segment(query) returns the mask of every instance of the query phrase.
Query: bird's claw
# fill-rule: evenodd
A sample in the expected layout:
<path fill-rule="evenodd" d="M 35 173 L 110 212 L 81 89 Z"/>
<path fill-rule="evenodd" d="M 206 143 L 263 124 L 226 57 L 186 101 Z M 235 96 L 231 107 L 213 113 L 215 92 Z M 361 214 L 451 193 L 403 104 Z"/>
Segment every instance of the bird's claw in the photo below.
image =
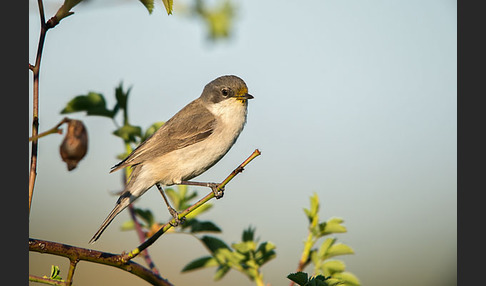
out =
<path fill-rule="evenodd" d="M 179 214 L 176 210 L 172 208 L 168 208 L 169 212 L 174 219 L 174 222 L 170 221 L 169 224 L 174 227 L 176 227 L 184 223 L 185 221 L 185 217 L 179 218 Z"/>
<path fill-rule="evenodd" d="M 219 184 L 215 183 L 210 183 L 209 182 L 208 187 L 210 187 L 215 196 L 216 199 L 218 199 L 222 198 L 224 194 L 224 190 L 225 188 L 224 186 L 219 189 L 218 190 Z"/>

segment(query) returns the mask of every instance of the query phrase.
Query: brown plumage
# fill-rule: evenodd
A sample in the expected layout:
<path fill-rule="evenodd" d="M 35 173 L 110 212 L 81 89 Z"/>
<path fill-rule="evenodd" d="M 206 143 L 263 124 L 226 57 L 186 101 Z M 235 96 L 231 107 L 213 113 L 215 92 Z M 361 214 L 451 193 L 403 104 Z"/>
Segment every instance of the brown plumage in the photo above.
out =
<path fill-rule="evenodd" d="M 179 184 L 184 181 L 190 180 L 206 171 L 224 156 L 235 142 L 242 130 L 246 121 L 248 99 L 252 98 L 244 81 L 236 76 L 221 76 L 206 85 L 200 97 L 188 104 L 163 125 L 151 136 L 142 143 L 126 158 L 112 168 L 111 173 L 126 167 L 131 167 L 132 171 L 129 181 L 113 209 L 90 241 L 90 243 L 97 240 L 116 215 L 144 193 L 155 184 L 168 185 Z M 164 194 L 161 190 L 170 212 L 176 218 L 177 213 L 168 203 Z"/>

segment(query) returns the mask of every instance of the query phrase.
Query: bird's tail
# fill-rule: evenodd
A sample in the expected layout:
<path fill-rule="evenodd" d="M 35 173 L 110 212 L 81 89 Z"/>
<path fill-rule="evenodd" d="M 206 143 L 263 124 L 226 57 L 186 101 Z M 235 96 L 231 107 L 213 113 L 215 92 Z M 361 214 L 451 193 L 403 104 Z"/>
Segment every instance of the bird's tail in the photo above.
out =
<path fill-rule="evenodd" d="M 120 197 L 116 205 L 104 221 L 97 232 L 94 235 L 89 242 L 90 244 L 96 242 L 103 232 L 105 230 L 115 217 L 117 215 L 122 211 L 131 203 L 130 198 L 129 196 L 123 197 L 124 196 Z"/>

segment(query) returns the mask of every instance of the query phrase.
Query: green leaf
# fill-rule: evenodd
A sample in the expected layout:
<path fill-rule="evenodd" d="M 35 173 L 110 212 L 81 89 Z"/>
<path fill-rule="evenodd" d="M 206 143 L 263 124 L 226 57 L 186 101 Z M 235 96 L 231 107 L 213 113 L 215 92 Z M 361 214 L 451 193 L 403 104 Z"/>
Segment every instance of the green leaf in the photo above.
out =
<path fill-rule="evenodd" d="M 230 249 L 223 241 L 215 237 L 209 236 L 203 236 L 201 239 L 201 240 L 206 247 L 208 248 L 210 252 L 214 254 L 217 250 L 222 249 Z"/>
<path fill-rule="evenodd" d="M 184 196 L 182 198 L 180 207 L 181 209 L 185 209 L 191 206 L 193 204 L 189 202 L 191 200 L 196 197 L 197 197 L 197 192 L 195 191 L 188 194 L 183 194 Z"/>
<path fill-rule="evenodd" d="M 129 231 L 135 229 L 135 224 L 133 220 L 129 220 L 125 221 L 120 227 L 120 230 L 123 231 Z"/>
<path fill-rule="evenodd" d="M 59 276 L 60 272 L 60 268 L 58 266 L 52 265 L 51 264 L 51 268 L 50 279 L 61 281 L 64 281 L 61 279 L 63 278 Z"/>
<path fill-rule="evenodd" d="M 329 279 L 321 275 L 318 275 L 310 278 L 308 283 L 307 286 L 324 286 L 335 285 L 333 284 L 329 284 Z"/>
<path fill-rule="evenodd" d="M 342 272 L 345 270 L 345 266 L 344 262 L 337 260 L 328 260 L 330 261 L 325 261 L 322 266 L 322 270 L 323 274 L 327 276 L 331 276 L 335 273 Z"/>
<path fill-rule="evenodd" d="M 264 242 L 259 245 L 259 246 L 257 250 L 256 249 L 255 259 L 260 266 L 261 266 L 272 259 L 276 257 L 276 252 L 274 251 L 276 247 L 273 243 L 269 242 Z"/>
<path fill-rule="evenodd" d="M 337 239 L 335 238 L 326 238 L 328 239 L 324 240 L 316 254 L 316 259 L 318 259 L 320 261 L 324 260 L 328 258 L 329 258 L 328 255 L 330 249 Z M 319 264 L 314 260 L 313 260 L 314 264 Z"/>
<path fill-rule="evenodd" d="M 319 238 L 320 236 L 327 235 L 333 233 L 343 233 L 347 231 L 346 227 L 340 224 L 344 221 L 344 220 L 340 218 L 331 218 L 326 222 L 320 223 L 319 226 Z"/>
<path fill-rule="evenodd" d="M 81 95 L 77 96 L 67 103 L 66 107 L 61 111 L 61 114 L 80 112 L 85 111 L 88 115 L 105 116 L 110 118 L 114 118 L 114 112 L 107 109 L 106 106 L 106 102 L 103 95 L 98 93 L 90 92 L 86 95 Z"/>
<path fill-rule="evenodd" d="M 209 32 L 209 37 L 214 40 L 216 39 L 227 38 L 230 34 L 235 13 L 235 8 L 231 1 L 227 0 L 220 2 L 216 7 L 209 9 L 204 9 L 201 14 L 206 22 L 208 26 Z"/>
<path fill-rule="evenodd" d="M 165 123 L 161 121 L 153 123 L 151 126 L 150 125 L 147 129 L 144 134 L 142 138 L 142 141 L 146 140 L 148 138 L 164 124 Z"/>
<path fill-rule="evenodd" d="M 221 264 L 227 264 L 231 266 L 235 266 L 237 265 L 239 266 L 242 262 L 246 260 L 247 258 L 246 256 L 240 253 L 232 251 L 231 249 L 221 248 L 214 253 L 213 257 L 215 257 L 220 263 Z"/>
<path fill-rule="evenodd" d="M 242 241 L 244 242 L 236 243 L 232 244 L 232 248 L 242 254 L 246 254 L 256 249 L 256 245 L 254 241 Z"/>
<path fill-rule="evenodd" d="M 146 209 L 146 210 L 138 208 L 134 208 L 135 213 L 141 218 L 145 221 L 147 226 L 152 226 L 154 222 L 154 217 L 150 209 Z"/>
<path fill-rule="evenodd" d="M 221 229 L 213 223 L 209 221 L 199 221 L 196 219 L 190 219 L 192 220 L 188 220 L 183 224 L 183 228 L 191 227 L 190 228 L 190 233 L 209 232 L 221 232 Z"/>
<path fill-rule="evenodd" d="M 176 209 L 181 209 L 180 207 L 181 203 L 181 199 L 180 195 L 175 189 L 171 188 L 167 188 L 165 189 L 164 190 L 165 194 L 167 195 L 175 208 Z"/>
<path fill-rule="evenodd" d="M 353 274 L 349 272 L 340 272 L 342 273 L 337 273 L 333 275 L 333 278 L 340 280 L 343 284 L 341 285 L 352 286 L 357 286 L 361 285 L 359 279 Z"/>
<path fill-rule="evenodd" d="M 310 223 L 312 224 L 313 222 L 316 223 L 318 218 L 319 204 L 319 199 L 317 194 L 315 192 L 310 198 L 310 209 L 305 209 L 304 207 L 304 211 L 308 218 Z"/>
<path fill-rule="evenodd" d="M 113 132 L 113 134 L 121 138 L 127 143 L 131 142 L 135 143 L 137 142 L 136 137 L 141 137 L 141 128 L 137 126 L 128 125 L 124 125 L 118 129 Z"/>
<path fill-rule="evenodd" d="M 351 247 L 341 243 L 338 243 L 333 245 L 328 249 L 327 254 L 327 258 L 329 258 L 340 255 L 353 254 L 354 254 L 354 252 Z"/>
<path fill-rule="evenodd" d="M 256 229 L 249 226 L 248 228 L 243 231 L 242 236 L 242 241 L 253 241 L 254 239 L 254 234 Z"/>
<path fill-rule="evenodd" d="M 266 253 L 271 251 L 277 248 L 276 247 L 272 242 L 264 242 L 260 244 L 257 250 L 257 252 Z"/>
<path fill-rule="evenodd" d="M 231 268 L 232 267 L 230 267 L 226 265 L 221 265 L 217 270 L 213 278 L 216 282 L 217 281 L 224 277 Z"/>
<path fill-rule="evenodd" d="M 194 198 L 198 196 L 196 191 L 192 192 L 188 192 L 188 188 L 187 185 L 178 185 L 176 190 L 172 188 L 169 188 L 165 190 L 165 192 L 171 201 L 172 201 L 174 208 L 181 210 L 185 209 L 192 205 L 189 201 Z M 186 218 L 191 218 L 191 215 Z M 193 218 L 196 215 L 192 215 Z"/>
<path fill-rule="evenodd" d="M 145 6 L 149 13 L 150 15 L 153 11 L 154 7 L 154 0 L 140 0 L 141 3 Z"/>
<path fill-rule="evenodd" d="M 171 15 L 173 10 L 173 0 L 162 0 L 163 3 L 165 7 L 168 14 L 169 15 Z"/>
<path fill-rule="evenodd" d="M 303 286 L 303 285 L 307 284 L 308 280 L 308 274 L 304 272 L 298 272 L 296 273 L 292 273 L 287 276 L 287 278 L 299 285 Z"/>
<path fill-rule="evenodd" d="M 123 87 L 121 82 L 118 87 L 115 88 L 115 99 L 116 97 L 118 107 L 125 110 L 127 109 L 127 103 L 129 94 L 131 90 L 131 88 L 127 88 L 129 89 L 125 92 L 123 91 Z"/>
<path fill-rule="evenodd" d="M 341 280 L 331 277 L 327 277 L 324 285 L 329 286 L 343 286 L 343 282 L 342 284 Z"/>
<path fill-rule="evenodd" d="M 202 257 L 192 261 L 185 266 L 184 267 L 181 271 L 181 272 L 185 272 L 198 269 L 201 268 L 209 267 L 218 266 L 218 262 L 212 257 L 210 256 L 206 256 L 208 257 Z"/>

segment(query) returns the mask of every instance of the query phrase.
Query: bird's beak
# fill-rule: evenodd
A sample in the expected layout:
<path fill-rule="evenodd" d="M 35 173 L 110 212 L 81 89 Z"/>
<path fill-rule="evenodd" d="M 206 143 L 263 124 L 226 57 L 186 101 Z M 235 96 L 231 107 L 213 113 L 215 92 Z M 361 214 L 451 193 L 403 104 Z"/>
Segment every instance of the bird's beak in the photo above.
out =
<path fill-rule="evenodd" d="M 241 93 L 243 94 L 238 94 L 234 97 L 239 100 L 253 99 L 254 97 L 251 95 L 247 93 Z"/>

